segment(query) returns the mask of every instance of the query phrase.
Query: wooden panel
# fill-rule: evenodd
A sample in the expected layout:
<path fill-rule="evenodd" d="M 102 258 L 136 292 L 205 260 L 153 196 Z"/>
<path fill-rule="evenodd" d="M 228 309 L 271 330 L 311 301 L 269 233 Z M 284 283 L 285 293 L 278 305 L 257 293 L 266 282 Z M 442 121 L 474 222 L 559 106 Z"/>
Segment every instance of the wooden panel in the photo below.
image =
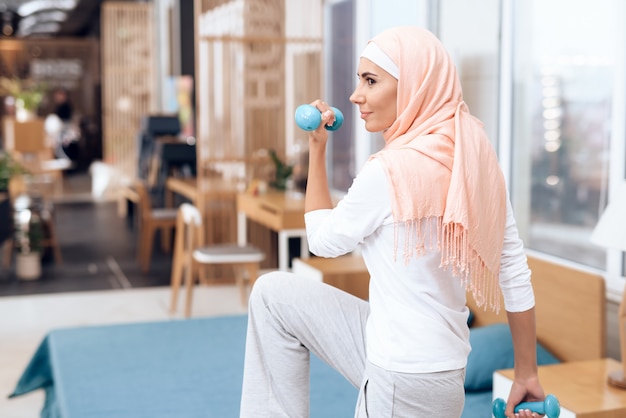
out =
<path fill-rule="evenodd" d="M 542 259 L 537 257 L 529 256 L 528 261 L 532 274 L 532 279 L 536 301 L 536 319 L 538 340 L 562 361 L 571 361 L 597 359 L 605 356 L 606 348 L 606 306 L 605 283 L 602 276 L 578 269 Z M 468 305 L 476 315 L 476 327 L 496 322 L 507 322 L 506 315 L 503 308 L 499 315 L 476 307 L 472 297 L 468 293 Z"/>
<path fill-rule="evenodd" d="M 274 148 L 280 155 L 285 155 L 285 137 L 284 80 L 285 76 L 284 4 L 284 0 L 247 0 L 242 8 L 240 2 L 227 3 L 218 8 L 199 11 L 197 30 L 197 78 L 198 150 L 198 162 L 223 157 L 243 157 L 263 148 Z"/>
<path fill-rule="evenodd" d="M 153 5 L 149 3 L 104 2 L 101 11 L 102 21 L 103 103 L 103 149 L 104 161 L 113 167 L 116 174 L 117 184 L 112 185 L 111 189 L 114 194 L 125 184 L 136 178 L 138 161 L 138 143 L 137 137 L 140 130 L 141 117 L 156 112 L 155 81 L 156 58 L 154 50 L 155 40 L 153 23 L 154 19 Z"/>
<path fill-rule="evenodd" d="M 319 69 L 321 61 L 321 51 L 311 51 L 306 49 L 301 52 L 294 52 L 293 62 L 294 68 L 294 94 L 296 106 L 305 103 L 309 103 L 318 98 L 322 97 L 322 90 L 321 79 L 319 76 Z"/>
<path fill-rule="evenodd" d="M 529 263 L 534 278 L 538 276 L 536 298 L 537 302 L 537 333 L 545 347 L 560 358 L 572 361 L 594 359 L 604 357 L 606 350 L 606 302 L 605 283 L 602 276 L 571 268 L 536 258 L 529 257 Z"/>
<path fill-rule="evenodd" d="M 4 148 L 8 150 L 15 151 L 22 153 L 38 153 L 50 148 L 46 143 L 44 132 L 44 120 L 39 118 L 28 121 L 20 122 L 11 117 L 4 117 L 3 122 Z"/>
<path fill-rule="evenodd" d="M 299 28 L 312 24 L 321 12 L 321 3 L 316 1 L 285 4 L 285 0 L 247 0 L 241 1 L 195 0 L 196 23 L 196 120 L 198 173 L 202 173 L 207 161 L 220 158 L 247 157 L 263 150 L 274 149 L 280 157 L 286 159 L 296 138 L 293 119 L 295 108 L 303 99 L 310 101 L 321 95 L 321 36 L 306 39 L 301 33 L 288 37 L 285 17 L 287 5 L 304 22 Z M 249 230 L 249 240 L 269 252 L 275 247 L 276 237 L 269 231 L 251 223 Z M 272 256 L 266 259 L 263 267 L 271 267 Z M 247 173 L 244 177 L 248 181 L 259 177 Z M 319 10 L 312 14 L 306 11 L 315 7 Z M 317 33 L 321 34 L 321 20 Z M 266 176 L 268 172 L 262 171 L 260 176 Z"/>

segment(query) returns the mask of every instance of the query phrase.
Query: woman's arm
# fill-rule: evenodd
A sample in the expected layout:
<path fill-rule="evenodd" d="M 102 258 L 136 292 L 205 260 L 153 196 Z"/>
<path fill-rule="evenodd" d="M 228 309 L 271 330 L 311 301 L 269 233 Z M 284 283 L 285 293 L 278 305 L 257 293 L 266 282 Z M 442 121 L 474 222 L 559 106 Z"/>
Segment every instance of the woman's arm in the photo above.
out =
<path fill-rule="evenodd" d="M 387 178 L 378 160 L 368 161 L 359 171 L 345 195 L 335 206 L 332 201 L 328 181 L 326 166 L 326 144 L 329 133 L 321 126 L 309 133 L 309 167 L 305 199 L 305 219 L 309 249 L 313 254 L 324 257 L 336 257 L 354 250 L 362 241 L 379 227 L 391 213 Z M 334 115 L 323 102 L 317 101 L 313 103 L 317 108 L 327 109 L 328 113 L 322 113 L 322 124 L 332 124 Z"/>
<path fill-rule="evenodd" d="M 537 372 L 536 343 L 535 301 L 531 279 L 531 272 L 528 265 L 523 243 L 519 236 L 511 205 L 507 194 L 507 222 L 503 246 L 500 274 L 500 285 L 502 289 L 507 310 L 507 316 L 513 340 L 514 350 L 514 357 L 515 379 L 509 396 L 505 413 L 507 417 L 514 417 L 514 407 L 521 402 L 528 401 L 539 401 L 544 399 L 544 393 L 539 381 Z M 523 411 L 518 417 L 529 417 L 538 416 Z"/>
<path fill-rule="evenodd" d="M 538 378 L 536 351 L 536 334 L 535 307 L 522 312 L 507 312 L 508 320 L 512 336 L 514 348 L 514 364 L 515 378 L 509 396 L 505 413 L 507 417 L 514 417 L 514 407 L 521 402 L 530 401 L 542 401 L 545 397 L 544 393 Z M 520 417 L 533 415 L 528 414 L 524 415 L 520 413 Z"/>
<path fill-rule="evenodd" d="M 332 124 L 335 118 L 334 114 L 328 105 L 319 99 L 312 103 L 322 114 L 322 120 L 319 127 L 315 131 L 310 131 L 308 135 L 309 141 L 309 162 L 307 182 L 305 197 L 305 212 L 308 212 L 320 209 L 330 209 L 333 207 L 329 189 L 326 166 L 326 146 L 328 138 L 328 132 L 324 127 L 328 124 Z"/>

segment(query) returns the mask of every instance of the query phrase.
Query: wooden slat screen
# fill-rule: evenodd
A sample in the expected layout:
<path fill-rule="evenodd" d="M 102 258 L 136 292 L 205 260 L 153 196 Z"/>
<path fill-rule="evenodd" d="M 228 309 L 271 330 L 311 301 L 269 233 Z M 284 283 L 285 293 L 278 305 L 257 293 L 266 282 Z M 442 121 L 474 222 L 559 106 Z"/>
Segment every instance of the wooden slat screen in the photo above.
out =
<path fill-rule="evenodd" d="M 102 46 L 103 152 L 104 161 L 114 168 L 116 182 L 110 187 L 112 194 L 136 177 L 138 161 L 138 137 L 142 117 L 156 111 L 155 82 L 155 74 L 156 60 L 155 55 L 154 12 L 152 3 L 127 3 L 107 1 L 103 3 L 101 14 L 102 34 Z"/>
<path fill-rule="evenodd" d="M 317 8 L 313 16 L 321 15 L 321 2 L 313 1 L 306 3 L 301 0 L 265 0 L 196 0 L 196 88 L 197 140 L 198 186 L 202 187 L 201 177 L 209 161 L 238 158 L 247 159 L 269 149 L 275 150 L 279 156 L 286 159 L 295 140 L 293 114 L 300 100 L 310 101 L 321 96 L 321 22 L 314 34 L 291 33 L 286 22 L 286 10 L 296 11 L 305 22 L 313 20 L 307 8 Z M 276 237 L 264 228 L 251 223 L 248 228 L 250 241 L 267 250 L 268 257 L 264 267 L 276 266 Z M 215 220 L 215 228 L 211 233 L 217 236 L 236 237 L 235 211 L 229 213 L 233 219 Z M 255 167 L 258 173 L 272 173 L 271 167 Z M 294 74 L 304 64 L 312 65 L 302 74 Z M 246 172 L 244 179 L 249 182 L 251 174 Z M 228 232 L 223 228 L 234 228 Z"/>

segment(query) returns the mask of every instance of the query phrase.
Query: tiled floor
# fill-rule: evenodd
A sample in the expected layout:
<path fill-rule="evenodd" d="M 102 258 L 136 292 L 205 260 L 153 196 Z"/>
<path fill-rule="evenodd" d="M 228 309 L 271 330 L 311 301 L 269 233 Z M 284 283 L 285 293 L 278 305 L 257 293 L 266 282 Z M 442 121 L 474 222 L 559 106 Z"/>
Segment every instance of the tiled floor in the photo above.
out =
<path fill-rule="evenodd" d="M 155 248 L 150 272 L 143 275 L 136 262 L 136 236 L 131 222 L 118 216 L 115 202 L 95 202 L 91 200 L 89 175 L 69 175 L 64 185 L 64 193 L 56 203 L 56 216 L 57 232 L 63 258 L 63 264 L 55 264 L 50 256 L 44 258 L 42 279 L 34 281 L 18 280 L 12 268 L 0 270 L 0 418 L 33 418 L 38 416 L 43 402 L 42 391 L 13 399 L 7 399 L 37 346 L 48 331 L 54 328 L 170 319 L 182 316 L 169 314 L 169 281 L 171 256 Z M 210 316 L 245 312 L 235 285 L 212 285 L 197 288 L 194 293 L 193 316 Z"/>
<path fill-rule="evenodd" d="M 89 192 L 89 176 L 85 174 L 66 176 L 66 184 L 63 189 L 65 193 L 60 198 L 55 199 L 54 210 L 56 233 L 63 259 L 61 264 L 55 263 L 50 250 L 45 253 L 43 263 L 43 274 L 41 279 L 32 282 L 16 279 L 13 263 L 10 269 L 0 270 L 0 296 L 34 294 L 73 291 L 100 290 L 106 289 L 168 285 L 172 255 L 161 251 L 160 245 L 155 245 L 149 274 L 142 273 L 136 260 L 137 248 L 137 231 L 132 217 L 122 218 L 117 214 L 117 203 L 112 201 L 93 201 Z"/>

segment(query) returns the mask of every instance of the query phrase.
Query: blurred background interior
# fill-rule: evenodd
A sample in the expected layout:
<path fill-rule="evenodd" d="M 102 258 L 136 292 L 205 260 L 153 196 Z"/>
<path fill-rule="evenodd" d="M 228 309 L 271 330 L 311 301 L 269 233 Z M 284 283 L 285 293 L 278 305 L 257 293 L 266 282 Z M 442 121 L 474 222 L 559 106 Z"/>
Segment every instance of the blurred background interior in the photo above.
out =
<path fill-rule="evenodd" d="M 330 182 L 338 196 L 346 191 L 361 164 L 383 144 L 380 137 L 366 133 L 347 98 L 355 85 L 355 67 L 360 49 L 373 34 L 388 26 L 403 24 L 426 26 L 438 35 L 456 61 L 469 109 L 484 122 L 504 169 L 520 232 L 527 248 L 566 263 L 604 274 L 607 285 L 609 331 L 616 329 L 615 319 L 624 284 L 624 253 L 595 246 L 588 240 L 607 203 L 613 199 L 625 174 L 626 54 L 626 4 L 620 0 L 397 0 L 391 9 L 386 0 L 195 0 L 111 1 L 99 0 L 0 0 L 0 57 L 1 175 L 8 180 L 0 199 L 0 235 L 3 245 L 0 296 L 169 285 L 172 262 L 171 235 L 163 231 L 150 238 L 149 262 L 137 255 L 147 243 L 138 233 L 146 222 L 136 189 L 138 179 L 148 189 L 152 208 L 176 207 L 182 201 L 196 201 L 207 221 L 207 243 L 237 240 L 236 209 L 234 199 L 199 200 L 209 178 L 230 177 L 241 191 L 256 183 L 271 182 L 276 168 L 266 159 L 268 149 L 296 167 L 306 153 L 305 136 L 295 125 L 292 115 L 297 105 L 322 97 L 345 113 L 344 127 L 333 134 L 329 156 Z M 276 231 L 249 224 L 247 239 L 266 250 L 265 270 L 279 267 Z M 19 256 L 29 251 L 17 235 L 33 219 L 41 219 L 40 242 L 31 236 L 35 247 L 41 247 L 40 271 L 29 269 Z M 168 186 L 170 180 L 196 179 L 189 194 Z M 609 332 L 609 353 L 617 358 L 617 334 Z M 296 237 L 289 242 L 289 250 L 297 255 L 301 248 Z M 229 282 L 228 274 L 217 271 L 211 280 Z"/>
<path fill-rule="evenodd" d="M 0 387 L 10 392 L 36 345 L 50 329 L 65 326 L 171 318 L 170 283 L 181 264 L 175 214 L 180 202 L 194 203 L 202 213 L 202 243 L 251 242 L 264 252 L 261 270 L 294 268 L 293 258 L 309 254 L 303 238 L 301 205 L 296 204 L 306 184 L 306 134 L 295 126 L 293 115 L 297 106 L 321 98 L 343 111 L 345 123 L 329 140 L 329 180 L 337 198 L 344 194 L 362 163 L 384 144 L 380 136 L 366 132 L 348 98 L 353 89 L 359 53 L 369 38 L 386 27 L 405 24 L 427 27 L 441 39 L 457 65 L 469 110 L 483 121 L 501 162 L 522 239 L 528 250 L 558 263 L 601 274 L 606 281 L 607 356 L 620 360 L 618 308 L 624 290 L 624 252 L 592 244 L 590 237 L 608 203 L 617 201 L 626 172 L 626 25 L 626 2 L 617 0 L 258 0 L 0 0 L 0 317 L 12 319 L 0 322 Z M 200 275 L 215 290 L 198 289 L 194 295 L 194 316 L 246 312 L 231 270 L 217 266 Z M 0 401 L 0 416 L 36 416 L 42 398 Z M 262 196 L 269 196 L 257 207 L 247 196 Z M 281 204 L 267 199 L 279 190 Z M 237 216 L 243 204 L 247 215 Z"/>

